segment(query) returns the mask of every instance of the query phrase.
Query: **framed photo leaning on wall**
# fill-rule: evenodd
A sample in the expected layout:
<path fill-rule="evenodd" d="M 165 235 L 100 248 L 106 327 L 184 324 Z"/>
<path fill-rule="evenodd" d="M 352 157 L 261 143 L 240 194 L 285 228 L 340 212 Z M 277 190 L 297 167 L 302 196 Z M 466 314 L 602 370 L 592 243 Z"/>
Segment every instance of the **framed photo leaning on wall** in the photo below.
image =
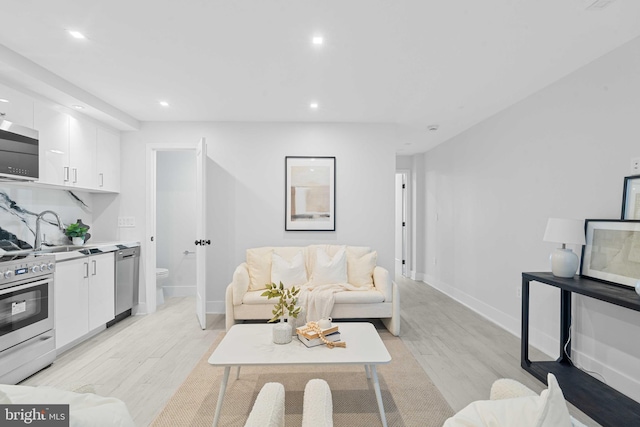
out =
<path fill-rule="evenodd" d="M 286 156 L 285 161 L 285 231 L 335 231 L 335 205 L 336 157 L 300 157 Z"/>
<path fill-rule="evenodd" d="M 640 220 L 640 175 L 625 177 L 623 195 L 622 212 L 621 219 L 631 219 Z"/>
<path fill-rule="evenodd" d="M 583 249 L 581 267 L 581 275 L 614 284 L 633 287 L 640 278 L 640 220 L 599 220 L 587 219 L 585 223 L 586 243 Z"/>

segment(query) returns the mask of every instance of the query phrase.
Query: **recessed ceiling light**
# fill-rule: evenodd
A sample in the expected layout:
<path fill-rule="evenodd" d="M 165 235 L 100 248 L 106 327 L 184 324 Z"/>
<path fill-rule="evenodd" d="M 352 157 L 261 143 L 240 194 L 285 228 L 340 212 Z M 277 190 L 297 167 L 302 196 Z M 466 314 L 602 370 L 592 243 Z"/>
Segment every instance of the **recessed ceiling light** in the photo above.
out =
<path fill-rule="evenodd" d="M 324 40 L 323 36 L 319 35 L 316 35 L 312 37 L 312 44 L 318 46 L 323 45 L 324 41 Z"/>
<path fill-rule="evenodd" d="M 430 131 L 437 131 L 439 129 L 439 125 L 435 124 L 434 125 L 430 125 L 426 128 Z"/>
<path fill-rule="evenodd" d="M 317 110 L 319 106 L 320 105 L 316 102 L 312 102 L 311 104 L 310 102 L 309 108 L 315 110 Z"/>
<path fill-rule="evenodd" d="M 73 37 L 77 39 L 84 39 L 86 38 L 83 34 L 78 31 L 72 30 L 68 30 L 68 33 Z"/>
<path fill-rule="evenodd" d="M 83 110 L 85 107 L 81 105 L 74 104 L 73 106 L 72 104 L 72 108 L 76 109 L 77 110 Z"/>
<path fill-rule="evenodd" d="M 159 101 L 159 104 L 164 107 L 169 107 L 169 103 L 166 101 Z"/>
<path fill-rule="evenodd" d="M 7 103 L 10 101 L 8 99 L 0 98 L 0 102 Z"/>

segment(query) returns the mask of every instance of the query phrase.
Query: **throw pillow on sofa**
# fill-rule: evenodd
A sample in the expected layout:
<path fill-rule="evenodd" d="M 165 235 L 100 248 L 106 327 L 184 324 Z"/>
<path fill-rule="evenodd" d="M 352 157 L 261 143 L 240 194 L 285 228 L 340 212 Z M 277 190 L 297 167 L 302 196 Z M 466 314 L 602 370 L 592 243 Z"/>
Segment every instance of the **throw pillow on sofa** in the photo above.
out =
<path fill-rule="evenodd" d="M 272 258 L 271 267 L 271 283 L 279 284 L 281 281 L 286 288 L 290 288 L 293 286 L 300 286 L 307 283 L 307 277 L 303 254 L 300 250 L 290 262 L 279 255 L 275 253 L 270 254 Z"/>
<path fill-rule="evenodd" d="M 347 267 L 348 283 L 357 287 L 368 287 L 373 286 L 373 272 L 376 266 L 377 258 L 377 252 L 375 251 L 360 255 L 352 251 L 347 248 Z"/>
<path fill-rule="evenodd" d="M 267 284 L 270 283 L 271 261 L 271 255 L 273 252 L 273 247 L 263 247 L 259 248 L 251 248 L 246 251 L 246 260 L 250 279 L 249 290 L 253 291 L 265 289 Z"/>
<path fill-rule="evenodd" d="M 316 252 L 316 260 L 312 276 L 312 284 L 316 286 L 327 284 L 341 284 L 348 283 L 346 249 L 342 248 L 332 257 L 329 256 L 324 249 L 318 248 Z"/>

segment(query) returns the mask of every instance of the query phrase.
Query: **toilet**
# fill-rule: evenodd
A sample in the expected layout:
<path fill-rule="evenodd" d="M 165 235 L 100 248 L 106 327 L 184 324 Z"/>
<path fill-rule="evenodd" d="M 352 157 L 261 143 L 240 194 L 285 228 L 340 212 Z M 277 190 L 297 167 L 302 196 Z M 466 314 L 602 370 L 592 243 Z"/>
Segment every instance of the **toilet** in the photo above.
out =
<path fill-rule="evenodd" d="M 156 268 L 156 305 L 158 306 L 164 304 L 164 296 L 163 287 L 165 283 L 169 276 L 169 270 L 165 268 Z"/>

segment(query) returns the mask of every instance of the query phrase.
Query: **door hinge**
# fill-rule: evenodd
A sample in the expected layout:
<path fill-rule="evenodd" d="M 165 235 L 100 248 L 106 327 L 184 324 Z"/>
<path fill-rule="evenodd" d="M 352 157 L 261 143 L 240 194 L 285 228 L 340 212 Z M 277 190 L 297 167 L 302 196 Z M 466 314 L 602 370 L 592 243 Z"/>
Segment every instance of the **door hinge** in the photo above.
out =
<path fill-rule="evenodd" d="M 403 183 L 402 185 L 402 189 L 405 189 L 406 188 L 406 184 Z"/>
<path fill-rule="evenodd" d="M 403 221 L 402 224 L 403 228 L 404 227 L 406 226 L 406 222 Z"/>
<path fill-rule="evenodd" d="M 403 258 L 402 263 L 403 266 L 404 264 L 405 266 L 406 262 Z"/>

